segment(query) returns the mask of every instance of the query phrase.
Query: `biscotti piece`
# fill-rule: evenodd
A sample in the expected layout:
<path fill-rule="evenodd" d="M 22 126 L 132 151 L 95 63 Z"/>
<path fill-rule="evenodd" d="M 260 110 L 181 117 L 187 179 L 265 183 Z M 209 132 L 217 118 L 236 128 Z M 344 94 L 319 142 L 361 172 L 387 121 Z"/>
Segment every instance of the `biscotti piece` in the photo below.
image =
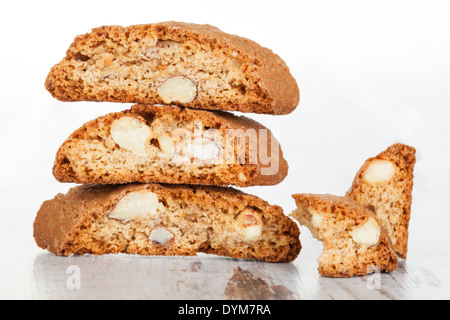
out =
<path fill-rule="evenodd" d="M 330 195 L 293 194 L 298 209 L 291 214 L 300 224 L 309 228 L 314 237 L 323 242 L 324 250 L 318 261 L 319 265 L 319 273 L 324 276 L 342 278 L 348 277 L 361 276 L 376 272 L 390 272 L 396 270 L 398 262 L 397 257 L 391 245 L 389 237 L 380 224 L 373 213 L 347 198 Z"/>
<path fill-rule="evenodd" d="M 118 26 L 106 26 L 94 29 L 91 33 L 78 36 L 68 50 L 65 58 L 51 69 L 45 84 L 48 91 L 56 98 L 63 101 L 103 101 L 145 104 L 172 104 L 193 108 L 271 114 L 288 114 L 296 108 L 299 102 L 299 88 L 285 63 L 278 55 L 250 40 L 236 36 L 227 34 L 212 26 L 173 22 L 131 26 L 126 28 Z"/>
<path fill-rule="evenodd" d="M 411 210 L 413 183 L 413 173 L 416 160 L 415 154 L 416 150 L 412 147 L 401 144 L 395 144 L 374 158 L 367 160 L 358 173 L 351 188 L 346 196 L 352 199 L 375 213 L 381 224 L 387 231 L 394 245 L 394 248 L 400 258 L 405 259 L 407 258 L 409 232 L 408 232 Z"/>
<path fill-rule="evenodd" d="M 282 181 L 287 175 L 288 165 L 282 154 L 280 146 L 269 130 L 253 120 L 224 112 L 213 112 L 179 107 L 136 105 L 129 110 L 100 117 L 87 123 L 73 133 L 63 144 L 57 153 L 53 171 L 55 178 L 61 182 L 92 184 L 119 184 L 136 182 L 225 186 L 234 185 L 242 187 L 260 185 L 273 185 Z"/>
<path fill-rule="evenodd" d="M 140 255 L 191 256 L 201 253 L 272 262 L 292 262 L 300 252 L 299 230 L 295 222 L 285 215 L 280 207 L 271 205 L 255 196 L 249 195 L 230 188 L 197 187 L 149 184 L 115 185 L 84 185 L 73 188 L 65 195 L 60 194 L 55 199 L 44 202 L 37 215 L 34 224 L 34 237 L 38 246 L 55 254 L 64 256 L 89 254 L 98 255 L 123 253 Z"/>

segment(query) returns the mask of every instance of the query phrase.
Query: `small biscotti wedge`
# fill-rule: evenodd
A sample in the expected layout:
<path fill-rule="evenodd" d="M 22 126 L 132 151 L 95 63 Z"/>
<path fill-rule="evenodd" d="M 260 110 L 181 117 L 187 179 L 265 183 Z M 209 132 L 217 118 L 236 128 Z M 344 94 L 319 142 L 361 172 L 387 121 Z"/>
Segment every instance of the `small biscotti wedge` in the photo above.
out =
<path fill-rule="evenodd" d="M 356 176 L 352 186 L 346 196 L 352 199 L 375 213 L 381 224 L 387 231 L 394 245 L 394 248 L 400 258 L 405 259 L 407 258 L 409 232 L 408 232 L 411 210 L 414 170 L 416 159 L 415 155 L 416 151 L 413 147 L 401 144 L 395 144 L 374 158 L 367 160 Z"/>
<path fill-rule="evenodd" d="M 285 215 L 280 207 L 271 205 L 257 197 L 228 188 L 179 186 L 151 184 L 131 184 L 118 186 L 106 185 L 84 185 L 73 188 L 65 195 L 61 194 L 43 204 L 38 213 L 34 223 L 34 237 L 38 246 L 55 254 L 64 256 L 90 254 L 97 255 L 125 253 L 129 254 L 170 256 L 174 255 L 191 256 L 200 253 L 206 253 L 237 258 L 276 262 L 292 262 L 300 252 L 299 230 L 295 222 Z"/>
<path fill-rule="evenodd" d="M 63 144 L 57 153 L 53 173 L 57 180 L 61 182 L 92 184 L 121 184 L 134 182 L 225 186 L 234 185 L 242 187 L 258 185 L 273 185 L 282 181 L 287 175 L 288 165 L 284 158 L 279 144 L 267 128 L 252 120 L 224 112 L 215 112 L 168 106 L 158 106 L 136 105 L 129 110 L 100 117 L 86 124 L 72 134 Z"/>
<path fill-rule="evenodd" d="M 389 237 L 382 227 L 373 213 L 347 198 L 330 195 L 293 194 L 298 209 L 291 214 L 300 224 L 309 228 L 314 237 L 323 242 L 324 247 L 323 252 L 319 259 L 319 273 L 324 276 L 341 278 L 348 277 L 361 276 L 376 272 L 390 272 L 396 270 L 398 262 L 397 257 L 391 245 Z"/>
<path fill-rule="evenodd" d="M 63 101 L 103 101 L 146 104 L 173 104 L 193 108 L 271 114 L 288 114 L 296 108 L 299 102 L 299 91 L 298 86 L 285 63 L 278 55 L 250 40 L 225 33 L 210 25 L 200 25 L 176 22 L 161 23 L 126 27 L 116 26 L 106 26 L 94 29 L 91 33 L 78 36 L 68 50 L 65 58 L 51 69 L 45 84 L 48 91 L 56 98 Z"/>

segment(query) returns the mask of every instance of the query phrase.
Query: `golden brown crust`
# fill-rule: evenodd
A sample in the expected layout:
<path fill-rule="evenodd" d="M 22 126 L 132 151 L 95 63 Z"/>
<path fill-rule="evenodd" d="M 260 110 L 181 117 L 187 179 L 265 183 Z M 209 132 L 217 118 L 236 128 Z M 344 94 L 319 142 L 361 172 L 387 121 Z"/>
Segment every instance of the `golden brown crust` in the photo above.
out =
<path fill-rule="evenodd" d="M 135 105 L 129 110 L 100 117 L 87 123 L 73 133 L 62 145 L 57 153 L 53 170 L 54 177 L 61 182 L 91 184 L 97 183 L 104 184 L 118 184 L 138 182 L 145 183 L 187 184 L 224 186 L 233 185 L 244 187 L 262 185 L 275 185 L 284 180 L 288 172 L 288 163 L 283 157 L 283 153 L 278 143 L 269 130 L 257 122 L 243 116 L 239 117 L 227 112 L 215 112 L 168 106 Z M 196 175 L 184 173 L 179 169 L 172 176 L 159 167 L 148 173 L 135 167 L 126 170 L 122 164 L 117 171 L 99 172 L 82 168 L 78 171 L 74 170 L 74 166 L 79 166 L 82 161 L 78 158 L 71 159 L 69 155 L 74 153 L 79 147 L 81 141 L 86 140 L 86 137 L 96 136 L 96 132 L 101 128 L 107 128 L 102 130 L 107 131 L 113 121 L 124 115 L 136 116 L 149 122 L 159 118 L 164 119 L 185 119 L 191 122 L 199 122 L 206 126 L 224 131 L 241 129 L 245 132 L 250 129 L 256 133 L 258 143 L 266 137 L 259 137 L 262 132 L 267 132 L 267 150 L 271 151 L 274 146 L 279 149 L 279 159 L 272 159 L 273 162 L 278 161 L 278 163 L 262 163 L 261 150 L 254 150 L 255 144 L 246 143 L 247 150 L 251 149 L 253 153 L 258 154 L 257 163 L 251 162 L 247 153 L 244 164 L 228 164 L 219 168 L 217 173 L 210 173 L 199 171 Z M 270 175 L 263 172 L 267 167 L 278 165 L 278 170 Z M 88 166 L 98 160 L 89 159 Z M 245 174 L 245 179 L 239 179 L 240 173 Z M 84 154 L 82 150 L 75 153 Z"/>
<path fill-rule="evenodd" d="M 148 184 L 132 184 L 119 186 L 105 185 L 84 185 L 73 188 L 65 195 L 60 194 L 52 200 L 44 202 L 38 213 L 34 223 L 34 237 L 38 246 L 55 254 L 67 256 L 74 254 L 92 254 L 96 255 L 122 253 L 148 255 L 194 255 L 201 252 L 244 259 L 253 259 L 271 262 L 291 262 L 297 257 L 301 249 L 299 238 L 299 230 L 296 224 L 284 214 L 280 207 L 271 205 L 257 197 L 229 188 L 183 186 Z M 214 210 L 222 215 L 231 215 L 234 209 L 241 210 L 247 207 L 255 208 L 263 215 L 264 227 L 269 230 L 264 237 L 276 237 L 272 240 L 264 238 L 260 241 L 283 241 L 288 244 L 284 247 L 274 244 L 264 246 L 259 242 L 253 244 L 225 243 L 218 245 L 211 242 L 215 232 L 213 224 L 204 230 L 208 235 L 208 239 L 203 243 L 198 244 L 197 249 L 182 247 L 175 251 L 160 247 L 152 251 L 137 246 L 130 242 L 121 247 L 105 243 L 91 243 L 79 244 L 83 234 L 88 232 L 87 226 L 97 219 L 106 217 L 116 205 L 120 199 L 130 192 L 138 192 L 142 190 L 146 190 L 156 193 L 160 199 L 175 199 L 186 206 L 199 205 L 208 210 Z"/>
<path fill-rule="evenodd" d="M 300 98 L 298 86 L 285 63 L 281 58 L 270 50 L 248 39 L 225 33 L 212 26 L 175 22 L 165 22 L 161 23 L 130 26 L 125 28 L 120 26 L 106 26 L 93 29 L 91 33 L 78 36 L 69 48 L 63 61 L 52 68 L 45 83 L 47 90 L 56 98 L 63 101 L 104 101 L 128 103 L 153 104 L 160 104 L 164 102 L 156 95 L 145 92 L 141 92 L 125 90 L 114 90 L 106 91 L 95 88 L 88 90 L 78 81 L 71 81 L 71 61 L 89 59 L 89 48 L 95 49 L 106 41 L 121 44 L 132 45 L 136 39 L 142 39 L 146 37 L 155 37 L 180 41 L 188 40 L 200 43 L 215 53 L 219 52 L 231 59 L 239 59 L 246 79 L 257 88 L 254 95 L 244 94 L 240 99 L 213 99 L 201 95 L 191 103 L 179 104 L 181 106 L 211 110 L 218 110 L 273 114 L 289 114 L 297 107 Z"/>
<path fill-rule="evenodd" d="M 385 272 L 391 272 L 397 269 L 398 261 L 387 233 L 380 225 L 381 233 L 378 244 L 369 248 L 362 248 L 357 243 L 352 244 L 353 248 L 346 248 L 349 244 L 349 234 L 352 229 L 362 225 L 367 222 L 370 218 L 377 220 L 376 216 L 370 211 L 365 209 L 355 202 L 348 198 L 331 195 L 299 194 L 295 194 L 293 197 L 299 210 L 293 212 L 291 216 L 298 221 L 309 228 L 315 237 L 324 242 L 324 253 L 320 259 L 319 266 L 319 273 L 324 276 L 337 278 L 361 276 L 374 272 L 378 270 Z M 319 213 L 323 218 L 325 227 L 326 231 L 319 231 L 311 220 L 313 214 Z M 333 260 L 327 255 L 331 252 L 340 252 L 337 256 L 333 253 Z M 325 254 L 329 258 L 324 258 Z M 342 239 L 342 243 L 338 244 Z M 373 268 L 375 265 L 377 269 Z"/>
<path fill-rule="evenodd" d="M 382 225 L 387 229 L 394 243 L 394 247 L 399 257 L 403 259 L 407 258 L 409 232 L 408 231 L 411 213 L 412 196 L 414 173 L 414 168 L 416 161 L 416 151 L 413 147 L 402 144 L 394 144 L 377 156 L 366 161 L 357 174 L 351 188 L 346 195 L 363 206 L 375 212 Z M 377 185 L 371 185 L 365 181 L 364 176 L 369 166 L 376 160 L 384 160 L 391 161 L 398 169 L 393 178 L 389 182 Z"/>

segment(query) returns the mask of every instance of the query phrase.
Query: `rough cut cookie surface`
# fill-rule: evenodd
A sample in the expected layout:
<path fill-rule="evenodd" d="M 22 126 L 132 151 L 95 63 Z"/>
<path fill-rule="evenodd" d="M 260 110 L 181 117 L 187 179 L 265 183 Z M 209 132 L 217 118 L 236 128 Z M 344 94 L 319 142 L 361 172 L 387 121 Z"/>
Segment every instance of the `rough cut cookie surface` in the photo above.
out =
<path fill-rule="evenodd" d="M 65 195 L 60 194 L 53 199 L 43 203 L 34 222 L 34 237 L 38 246 L 55 254 L 64 256 L 89 254 L 98 255 L 124 253 L 129 254 L 170 256 L 174 255 L 191 256 L 200 253 L 206 253 L 237 258 L 276 262 L 291 262 L 297 257 L 301 249 L 299 238 L 299 230 L 295 222 L 285 215 L 280 207 L 271 205 L 257 197 L 226 188 L 181 186 L 150 184 L 131 184 L 118 186 L 106 185 L 84 185 L 73 188 Z"/>
<path fill-rule="evenodd" d="M 323 252 L 318 260 L 319 266 L 319 272 L 322 276 L 341 278 L 367 275 L 376 272 L 390 272 L 396 270 L 398 262 L 397 257 L 391 245 L 389 237 L 382 227 L 373 213 L 347 198 L 330 195 L 293 194 L 298 209 L 291 214 L 300 224 L 309 228 L 314 237 L 323 242 L 324 247 Z"/>
<path fill-rule="evenodd" d="M 299 102 L 299 91 L 298 86 L 285 63 L 278 55 L 250 40 L 225 33 L 210 25 L 200 25 L 176 22 L 161 23 L 126 27 L 116 26 L 106 26 L 94 29 L 90 33 L 78 36 L 68 50 L 65 58 L 51 69 L 45 84 L 48 91 L 56 98 L 63 101 L 103 101 L 146 104 L 173 104 L 192 108 L 272 114 L 288 114 L 296 108 Z"/>
<path fill-rule="evenodd" d="M 387 231 L 394 245 L 395 250 L 400 258 L 405 259 L 407 258 L 409 232 L 408 232 L 411 210 L 414 170 L 416 159 L 415 155 L 416 151 L 413 147 L 401 144 L 395 144 L 374 158 L 368 159 L 359 171 L 347 196 L 375 213 L 382 225 Z"/>
<path fill-rule="evenodd" d="M 134 182 L 207 185 L 222 186 L 235 185 L 241 187 L 259 185 L 273 185 L 282 181 L 287 175 L 288 165 L 282 154 L 281 147 L 270 131 L 255 121 L 224 112 L 215 112 L 168 106 L 136 105 L 129 110 L 100 117 L 86 124 L 72 134 L 63 144 L 57 153 L 53 173 L 57 180 L 61 182 L 92 184 L 121 184 Z"/>

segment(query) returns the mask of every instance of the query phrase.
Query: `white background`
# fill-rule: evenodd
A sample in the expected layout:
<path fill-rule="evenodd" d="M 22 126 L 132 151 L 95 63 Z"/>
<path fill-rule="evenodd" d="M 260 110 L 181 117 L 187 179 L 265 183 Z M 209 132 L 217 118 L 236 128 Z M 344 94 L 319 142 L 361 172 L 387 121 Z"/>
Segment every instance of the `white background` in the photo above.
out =
<path fill-rule="evenodd" d="M 423 252 L 430 253 L 435 265 L 444 265 L 448 258 L 449 241 L 446 234 L 449 225 L 450 191 L 450 1 L 335 1 L 331 0 L 299 1 L 177 1 L 79 1 L 10 1 L 1 3 L 0 18 L 1 41 L 0 60 L 0 200 L 1 221 L 0 234 L 0 297 L 25 298 L 33 296 L 33 260 L 42 251 L 35 246 L 32 236 L 33 219 L 42 202 L 71 187 L 56 182 L 51 173 L 54 157 L 61 143 L 76 129 L 87 121 L 110 112 L 127 109 L 130 105 L 106 103 L 64 103 L 53 99 L 43 86 L 49 69 L 61 60 L 74 37 L 102 25 L 128 25 L 172 20 L 212 24 L 229 33 L 241 35 L 272 49 L 286 61 L 301 90 L 301 105 L 289 116 L 247 115 L 269 127 L 278 137 L 290 166 L 289 177 L 278 186 L 252 188 L 244 190 L 283 207 L 287 214 L 294 209 L 292 193 L 329 193 L 343 195 L 350 186 L 357 171 L 366 159 L 376 155 L 393 143 L 400 142 L 414 146 L 418 150 L 412 215 L 409 256 L 413 264 L 424 259 Z M 318 257 L 317 245 L 306 230 L 302 229 L 303 251 L 298 263 Z M 434 274 L 438 278 L 449 280 L 448 268 L 443 268 L 443 274 Z"/>

